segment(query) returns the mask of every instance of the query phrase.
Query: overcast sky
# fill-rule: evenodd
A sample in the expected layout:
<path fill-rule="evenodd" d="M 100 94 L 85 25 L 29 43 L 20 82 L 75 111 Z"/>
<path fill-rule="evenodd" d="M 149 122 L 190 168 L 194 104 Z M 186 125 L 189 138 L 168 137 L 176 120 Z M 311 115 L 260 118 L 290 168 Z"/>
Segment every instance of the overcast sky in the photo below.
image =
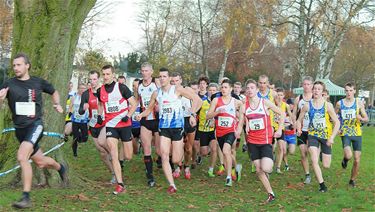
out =
<path fill-rule="evenodd" d="M 142 32 L 138 22 L 136 22 L 137 15 L 139 14 L 139 7 L 137 4 L 138 0 L 119 0 L 114 3 L 114 5 L 109 14 L 104 16 L 99 24 L 93 28 L 94 35 L 93 38 L 93 44 L 94 48 L 100 48 L 104 49 L 104 55 L 108 57 L 111 55 L 118 55 L 119 52 L 125 54 L 136 50 L 139 45 L 137 46 L 142 35 Z M 113 0 L 103 0 L 107 2 L 109 1 L 113 2 Z"/>

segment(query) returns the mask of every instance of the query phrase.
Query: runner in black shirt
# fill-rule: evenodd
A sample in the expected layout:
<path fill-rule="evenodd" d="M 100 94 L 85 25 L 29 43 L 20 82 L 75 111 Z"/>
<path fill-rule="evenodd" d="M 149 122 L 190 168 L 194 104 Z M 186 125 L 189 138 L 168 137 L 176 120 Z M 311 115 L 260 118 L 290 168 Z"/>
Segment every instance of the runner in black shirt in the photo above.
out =
<path fill-rule="evenodd" d="M 12 206 L 16 208 L 27 208 L 32 206 L 29 194 L 32 183 L 32 168 L 28 160 L 31 159 L 40 168 L 47 168 L 54 169 L 58 171 L 63 182 L 66 183 L 66 169 L 63 165 L 58 163 L 52 158 L 44 156 L 42 151 L 39 148 L 38 143 L 43 134 L 42 111 L 42 92 L 52 95 L 55 110 L 60 113 L 64 113 L 60 104 L 59 95 L 52 85 L 45 80 L 37 77 L 31 77 L 29 74 L 29 69 L 31 65 L 27 56 L 23 53 L 16 55 L 13 61 L 13 69 L 16 77 L 10 79 L 3 84 L 0 91 L 0 105 L 2 104 L 5 98 L 7 97 L 16 131 L 16 136 L 20 143 L 17 155 L 17 159 L 22 169 L 23 191 L 22 197 L 19 201 L 14 203 Z"/>

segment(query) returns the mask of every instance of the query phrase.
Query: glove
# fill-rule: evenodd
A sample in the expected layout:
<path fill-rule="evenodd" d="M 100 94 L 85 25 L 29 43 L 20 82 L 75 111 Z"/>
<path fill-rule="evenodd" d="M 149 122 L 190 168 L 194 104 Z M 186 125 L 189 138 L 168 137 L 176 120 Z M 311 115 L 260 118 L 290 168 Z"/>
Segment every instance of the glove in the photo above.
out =
<path fill-rule="evenodd" d="M 127 122 L 129 119 L 129 117 L 127 115 L 121 119 L 123 122 Z"/>
<path fill-rule="evenodd" d="M 73 114 L 72 112 L 71 112 L 70 113 L 69 111 L 68 116 L 70 119 Z"/>
<path fill-rule="evenodd" d="M 98 115 L 97 119 L 97 123 L 101 125 L 103 122 L 102 116 L 100 115 Z"/>

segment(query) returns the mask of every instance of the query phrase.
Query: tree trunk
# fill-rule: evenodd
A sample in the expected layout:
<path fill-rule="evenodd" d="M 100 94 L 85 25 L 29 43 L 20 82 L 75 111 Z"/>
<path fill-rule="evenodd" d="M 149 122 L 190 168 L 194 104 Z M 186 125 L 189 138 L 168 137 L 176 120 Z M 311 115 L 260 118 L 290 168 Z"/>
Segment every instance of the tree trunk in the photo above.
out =
<path fill-rule="evenodd" d="M 26 53 L 31 59 L 31 67 L 30 74 L 33 76 L 38 76 L 47 80 L 54 85 L 55 89 L 59 91 L 60 95 L 60 102 L 64 106 L 67 93 L 67 87 L 71 74 L 74 55 L 80 32 L 83 23 L 88 13 L 95 4 L 96 0 L 82 0 L 78 1 L 74 0 L 16 0 L 14 3 L 14 22 L 12 48 L 12 55 L 22 52 Z M 58 114 L 53 108 L 50 96 L 44 96 L 44 131 L 63 132 L 64 118 L 62 114 Z M 42 148 L 46 151 L 57 143 L 57 139 L 52 139 L 45 136 L 41 143 Z M 63 161 L 63 155 L 61 151 L 55 151 L 54 155 L 58 161 Z M 14 133 L 10 133 L 0 138 L 9 142 L 9 138 L 14 137 Z M 10 117 L 6 113 L 7 117 L 5 126 L 10 125 Z M 16 157 L 14 152 L 13 158 Z"/>
<path fill-rule="evenodd" d="M 221 66 L 221 68 L 219 74 L 218 82 L 220 82 L 221 81 L 225 74 L 225 70 L 227 62 L 229 55 L 229 49 L 227 48 L 225 48 L 223 62 Z"/>

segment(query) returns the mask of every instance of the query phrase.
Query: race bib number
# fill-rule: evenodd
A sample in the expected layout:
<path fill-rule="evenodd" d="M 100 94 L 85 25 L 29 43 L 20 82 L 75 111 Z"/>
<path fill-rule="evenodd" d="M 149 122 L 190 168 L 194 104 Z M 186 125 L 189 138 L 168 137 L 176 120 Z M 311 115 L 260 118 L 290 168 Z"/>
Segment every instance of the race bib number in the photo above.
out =
<path fill-rule="evenodd" d="M 94 127 L 95 127 L 95 126 L 97 122 L 98 115 L 98 111 L 97 110 L 93 110 L 91 111 L 92 115 L 92 116 L 89 122 L 89 126 Z"/>
<path fill-rule="evenodd" d="M 151 96 L 146 96 L 142 97 L 143 106 L 146 108 L 148 108 L 148 107 L 150 103 Z"/>
<path fill-rule="evenodd" d="M 106 113 L 113 113 L 120 112 L 121 108 L 120 109 L 120 105 L 118 101 L 110 101 L 106 103 Z"/>
<path fill-rule="evenodd" d="M 265 129 L 264 122 L 265 121 L 261 118 L 259 119 L 252 119 L 249 121 L 249 125 L 251 130 L 260 130 Z"/>
<path fill-rule="evenodd" d="M 162 109 L 162 113 L 167 115 L 171 115 L 173 111 L 172 106 L 169 102 L 169 105 L 168 103 L 164 103 Z"/>
<path fill-rule="evenodd" d="M 223 127 L 231 127 L 233 124 L 233 118 L 229 117 L 225 117 L 219 116 L 218 119 L 218 126 Z"/>
<path fill-rule="evenodd" d="M 325 117 L 320 117 L 318 118 L 314 118 L 313 123 L 314 128 L 326 128 L 326 121 Z"/>
<path fill-rule="evenodd" d="M 354 109 L 350 109 L 346 110 L 341 110 L 341 115 L 344 120 L 347 120 L 356 118 L 356 110 Z"/>
<path fill-rule="evenodd" d="M 16 115 L 20 115 L 33 116 L 35 115 L 35 102 L 16 102 L 15 106 L 16 114 Z"/>

